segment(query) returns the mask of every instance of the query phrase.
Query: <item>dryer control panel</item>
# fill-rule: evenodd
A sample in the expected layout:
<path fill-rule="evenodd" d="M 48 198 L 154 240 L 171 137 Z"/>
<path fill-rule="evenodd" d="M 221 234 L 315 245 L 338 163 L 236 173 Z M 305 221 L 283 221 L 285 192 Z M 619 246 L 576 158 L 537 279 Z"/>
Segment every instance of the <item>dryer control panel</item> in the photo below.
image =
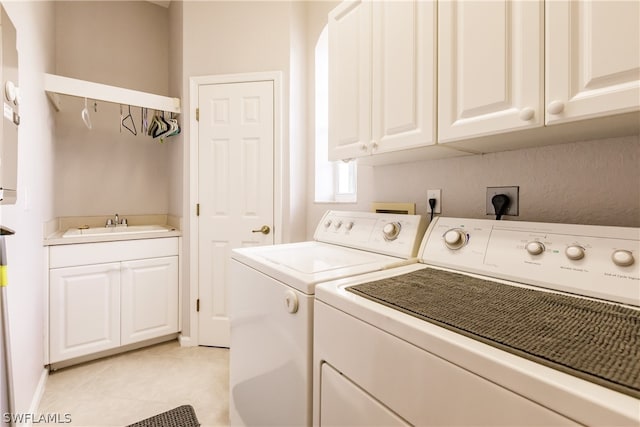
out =
<path fill-rule="evenodd" d="M 567 224 L 503 221 L 438 217 L 431 225 L 420 248 L 420 258 L 423 263 L 522 283 L 611 301 L 640 306 L 640 228 Z"/>
<path fill-rule="evenodd" d="M 316 228 L 314 240 L 322 242 L 340 245 L 408 259 L 417 256 L 419 245 L 426 229 L 426 221 L 421 215 L 411 215 L 345 211 L 327 211 Z"/>

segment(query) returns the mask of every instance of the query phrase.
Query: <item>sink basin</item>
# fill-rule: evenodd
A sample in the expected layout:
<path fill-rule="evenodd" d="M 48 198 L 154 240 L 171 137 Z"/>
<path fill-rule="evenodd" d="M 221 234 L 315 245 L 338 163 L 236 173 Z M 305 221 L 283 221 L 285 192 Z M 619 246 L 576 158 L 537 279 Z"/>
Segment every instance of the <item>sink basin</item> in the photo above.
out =
<path fill-rule="evenodd" d="M 76 228 L 72 228 L 66 231 L 62 236 L 64 238 L 86 236 L 117 235 L 134 234 L 145 233 L 168 232 L 176 229 L 160 225 L 132 225 L 130 226 L 104 227 Z"/>

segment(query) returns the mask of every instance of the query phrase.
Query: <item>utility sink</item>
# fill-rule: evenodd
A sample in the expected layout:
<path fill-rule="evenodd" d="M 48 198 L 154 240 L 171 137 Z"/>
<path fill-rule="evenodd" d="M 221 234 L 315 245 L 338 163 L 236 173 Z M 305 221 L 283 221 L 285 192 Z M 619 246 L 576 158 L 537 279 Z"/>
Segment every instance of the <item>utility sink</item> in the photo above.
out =
<path fill-rule="evenodd" d="M 86 236 L 117 235 L 165 232 L 174 231 L 175 228 L 159 225 L 132 225 L 128 226 L 104 227 L 90 227 L 70 228 L 61 236 L 64 238 Z"/>

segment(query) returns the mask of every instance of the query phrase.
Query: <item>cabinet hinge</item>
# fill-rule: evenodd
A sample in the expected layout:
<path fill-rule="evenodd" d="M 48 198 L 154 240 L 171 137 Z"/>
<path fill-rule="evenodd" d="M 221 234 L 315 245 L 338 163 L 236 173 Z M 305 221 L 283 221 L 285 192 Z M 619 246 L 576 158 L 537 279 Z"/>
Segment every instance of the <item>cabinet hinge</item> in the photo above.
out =
<path fill-rule="evenodd" d="M 196 216 L 199 216 L 200 214 L 200 204 L 198 204 L 200 203 L 196 204 Z"/>
<path fill-rule="evenodd" d="M 200 310 L 200 301 L 201 300 L 197 299 L 196 304 L 196 311 L 199 312 Z"/>
<path fill-rule="evenodd" d="M 200 113 L 199 108 L 196 108 L 196 112 L 195 117 L 196 117 L 196 121 L 199 121 L 200 115 Z"/>

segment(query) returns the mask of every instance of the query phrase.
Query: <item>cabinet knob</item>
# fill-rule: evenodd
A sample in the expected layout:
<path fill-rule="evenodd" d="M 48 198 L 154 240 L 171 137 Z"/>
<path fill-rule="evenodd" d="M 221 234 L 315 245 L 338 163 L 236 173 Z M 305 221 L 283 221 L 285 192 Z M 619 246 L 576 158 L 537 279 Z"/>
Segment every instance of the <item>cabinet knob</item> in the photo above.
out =
<path fill-rule="evenodd" d="M 362 144 L 360 147 L 360 148 L 362 151 L 366 151 L 368 149 L 367 144 Z"/>
<path fill-rule="evenodd" d="M 564 111 L 565 106 L 563 101 L 558 100 L 554 100 L 549 103 L 547 107 L 547 112 L 550 114 L 559 114 Z"/>
<path fill-rule="evenodd" d="M 535 110 L 529 107 L 525 107 L 520 111 L 519 118 L 523 121 L 528 121 L 534 118 L 535 114 Z"/>

